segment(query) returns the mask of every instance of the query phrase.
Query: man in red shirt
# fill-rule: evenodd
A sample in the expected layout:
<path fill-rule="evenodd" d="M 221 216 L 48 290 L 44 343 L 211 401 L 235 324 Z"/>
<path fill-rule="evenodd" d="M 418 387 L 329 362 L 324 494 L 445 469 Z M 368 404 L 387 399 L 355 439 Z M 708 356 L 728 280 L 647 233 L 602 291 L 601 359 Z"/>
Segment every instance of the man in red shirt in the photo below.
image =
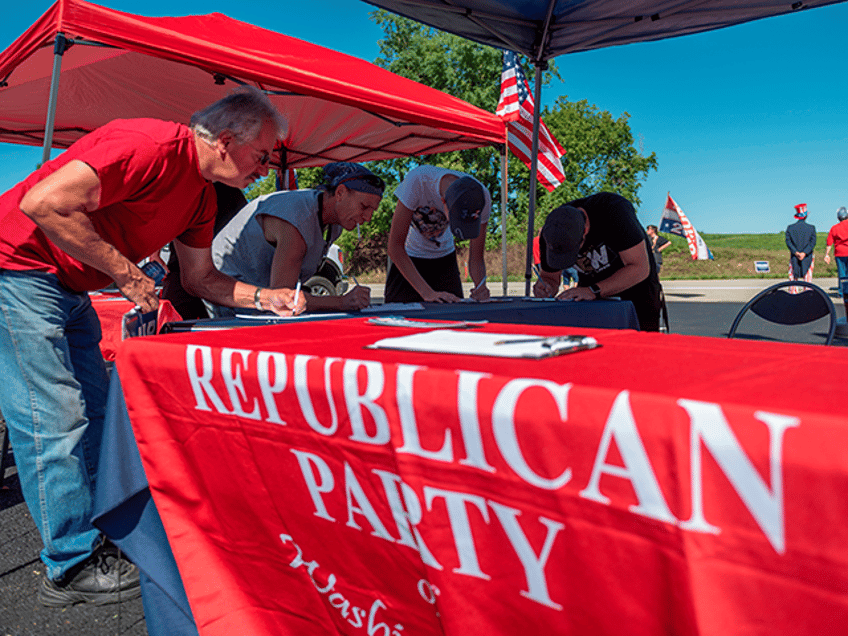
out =
<path fill-rule="evenodd" d="M 834 253 L 836 260 L 839 283 L 839 293 L 843 298 L 846 305 L 846 311 L 848 311 L 848 289 L 843 289 L 843 285 L 848 287 L 848 210 L 843 206 L 838 209 L 837 213 L 838 223 L 831 227 L 826 240 L 826 250 L 824 260 L 828 265 L 830 262 L 830 256 L 831 248 L 834 247 Z"/>
<path fill-rule="evenodd" d="M 243 188 L 267 173 L 269 159 L 278 138 L 285 136 L 286 122 L 259 90 L 242 89 L 192 115 L 191 126 L 149 119 L 116 120 L 90 133 L 0 197 L 0 373 L 5 385 L 0 395 L 0 409 L 7 423 L 24 497 L 45 544 L 40 556 L 47 567 L 38 598 L 46 606 L 60 607 L 80 602 L 109 603 L 139 595 L 138 571 L 133 564 L 119 558 L 91 524 L 93 491 L 103 427 L 108 379 L 99 348 L 102 330 L 87 294 L 114 281 L 121 293 L 147 313 L 159 306 L 153 283 L 135 264 L 173 240 L 182 266 L 182 282 L 188 291 L 222 305 L 270 309 L 284 316 L 303 310 L 303 300 L 295 305 L 293 289 L 262 289 L 233 280 L 215 269 L 210 255 L 216 204 L 213 181 Z"/>

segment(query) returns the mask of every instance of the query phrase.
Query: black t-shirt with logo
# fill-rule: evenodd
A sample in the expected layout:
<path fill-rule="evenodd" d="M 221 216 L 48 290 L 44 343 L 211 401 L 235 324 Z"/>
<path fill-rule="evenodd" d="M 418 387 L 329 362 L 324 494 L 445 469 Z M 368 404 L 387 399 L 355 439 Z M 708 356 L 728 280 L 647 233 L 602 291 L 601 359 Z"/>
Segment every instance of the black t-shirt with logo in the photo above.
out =
<path fill-rule="evenodd" d="M 643 330 L 658 330 L 660 302 L 659 298 L 660 284 L 649 238 L 638 219 L 631 203 L 622 196 L 612 193 L 603 192 L 570 202 L 571 206 L 584 209 L 589 219 L 589 230 L 575 265 L 579 272 L 579 286 L 586 287 L 604 280 L 624 266 L 619 253 L 642 243 L 645 247 L 649 262 L 649 277 L 629 289 L 616 293 L 619 297 L 633 302 Z"/>

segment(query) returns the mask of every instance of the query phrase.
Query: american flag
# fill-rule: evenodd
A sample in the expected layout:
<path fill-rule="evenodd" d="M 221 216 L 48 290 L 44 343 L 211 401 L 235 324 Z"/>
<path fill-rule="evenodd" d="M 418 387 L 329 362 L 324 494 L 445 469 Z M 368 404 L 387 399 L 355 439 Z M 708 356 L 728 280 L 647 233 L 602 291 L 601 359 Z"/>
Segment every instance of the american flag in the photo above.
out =
<path fill-rule="evenodd" d="M 509 146 L 513 153 L 518 157 L 530 168 L 530 158 L 532 150 L 532 139 L 534 103 L 518 57 L 514 52 L 505 51 L 501 81 L 501 92 L 496 114 L 507 122 Z M 566 153 L 544 124 L 540 121 L 539 134 L 539 152 L 537 164 L 537 176 L 539 181 L 547 190 L 552 191 L 566 179 L 560 159 Z"/>
<path fill-rule="evenodd" d="M 290 190 L 298 190 L 298 182 L 296 173 L 296 169 L 285 169 L 277 170 L 276 177 L 276 187 L 277 191 Z"/>

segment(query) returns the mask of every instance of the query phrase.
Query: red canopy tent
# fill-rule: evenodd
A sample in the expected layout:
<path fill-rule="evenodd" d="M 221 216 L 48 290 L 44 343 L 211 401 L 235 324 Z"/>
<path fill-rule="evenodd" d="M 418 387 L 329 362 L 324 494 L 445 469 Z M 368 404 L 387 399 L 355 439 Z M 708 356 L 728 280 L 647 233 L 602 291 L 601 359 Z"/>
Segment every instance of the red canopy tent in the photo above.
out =
<path fill-rule="evenodd" d="M 43 16 L 0 55 L 0 141 L 45 146 L 45 160 L 51 146 L 64 148 L 91 130 L 115 118 L 151 117 L 187 122 L 192 112 L 227 94 L 237 84 L 248 83 L 266 90 L 277 107 L 290 121 L 286 161 L 289 167 L 315 166 L 338 160 L 361 161 L 434 153 L 504 143 L 504 123 L 493 114 L 437 90 L 396 75 L 363 60 L 216 14 L 198 16 L 149 18 L 113 10 L 80 0 L 58 0 Z"/>

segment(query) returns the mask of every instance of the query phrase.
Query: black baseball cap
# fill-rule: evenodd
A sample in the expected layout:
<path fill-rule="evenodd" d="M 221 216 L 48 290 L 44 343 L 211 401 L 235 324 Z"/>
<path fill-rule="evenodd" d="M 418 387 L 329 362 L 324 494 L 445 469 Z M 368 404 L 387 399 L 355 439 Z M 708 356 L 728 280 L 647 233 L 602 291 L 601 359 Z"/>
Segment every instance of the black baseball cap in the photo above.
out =
<path fill-rule="evenodd" d="M 568 205 L 563 205 L 551 211 L 546 219 L 540 234 L 541 239 L 540 246 L 544 245 L 544 250 L 541 255 L 543 263 L 553 271 L 563 270 L 573 266 L 578 257 L 579 251 L 584 239 L 585 223 L 584 213 L 578 208 Z"/>
<path fill-rule="evenodd" d="M 452 233 L 459 239 L 472 239 L 479 236 L 481 223 L 480 217 L 485 203 L 485 198 L 482 185 L 475 179 L 469 176 L 464 176 L 452 182 L 445 192 L 445 199 L 449 212 L 449 220 Z"/>

